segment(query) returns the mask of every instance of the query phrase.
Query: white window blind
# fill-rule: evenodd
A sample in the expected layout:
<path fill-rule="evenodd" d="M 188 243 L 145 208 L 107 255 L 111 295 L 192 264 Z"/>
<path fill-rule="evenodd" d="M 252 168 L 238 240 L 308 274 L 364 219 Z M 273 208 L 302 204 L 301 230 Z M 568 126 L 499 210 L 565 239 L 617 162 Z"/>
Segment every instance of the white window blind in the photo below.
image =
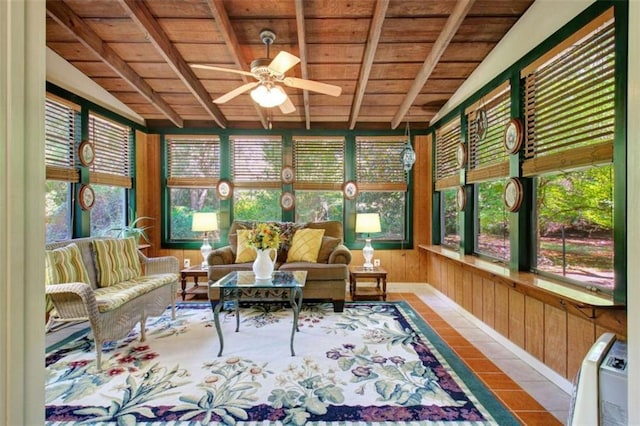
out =
<path fill-rule="evenodd" d="M 532 69 L 525 77 L 526 144 L 523 171 L 525 175 L 533 175 L 550 171 L 612 162 L 615 119 L 615 32 L 613 16 L 611 10 L 598 18 L 588 27 L 590 31 L 578 40 L 572 40 L 556 56 Z"/>
<path fill-rule="evenodd" d="M 344 181 L 345 141 L 343 137 L 295 137 L 293 141 L 293 157 L 295 173 L 295 188 L 311 190 L 315 189 L 334 190 L 340 190 Z"/>
<path fill-rule="evenodd" d="M 441 127 L 436 132 L 436 150 L 435 157 L 436 169 L 435 171 L 436 189 L 442 189 L 455 186 L 459 184 L 458 173 L 458 168 L 456 162 L 456 145 L 461 142 L 461 126 L 459 118 L 455 118 Z"/>
<path fill-rule="evenodd" d="M 282 168 L 282 141 L 280 137 L 269 137 L 267 136 L 255 137 L 231 136 L 232 174 L 232 180 L 237 187 L 263 188 L 280 186 L 280 175 Z"/>
<path fill-rule="evenodd" d="M 213 187 L 217 184 L 220 174 L 220 143 L 219 138 L 210 136 L 167 136 L 165 140 L 167 144 L 168 160 L 168 174 L 167 187 L 200 188 Z"/>
<path fill-rule="evenodd" d="M 75 166 L 75 146 L 79 131 L 77 127 L 79 123 L 79 107 L 47 98 L 45 105 L 45 153 L 46 175 L 46 179 L 74 182 L 79 182 L 79 173 Z"/>
<path fill-rule="evenodd" d="M 107 119 L 95 114 L 89 114 L 89 141 L 94 144 L 95 159 L 91 167 L 90 179 L 92 183 L 131 188 L 132 184 L 132 135 L 131 128 Z"/>
<path fill-rule="evenodd" d="M 406 191 L 407 187 L 405 171 L 400 158 L 406 140 L 404 136 L 396 137 L 356 137 L 356 178 L 360 190 L 373 191 Z"/>

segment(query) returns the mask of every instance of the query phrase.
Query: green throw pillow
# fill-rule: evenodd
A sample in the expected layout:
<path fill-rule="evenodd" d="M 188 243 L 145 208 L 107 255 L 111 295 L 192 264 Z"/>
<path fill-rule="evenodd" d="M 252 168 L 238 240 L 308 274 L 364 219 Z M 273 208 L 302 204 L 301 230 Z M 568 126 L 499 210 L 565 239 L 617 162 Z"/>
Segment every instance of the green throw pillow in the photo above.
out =
<path fill-rule="evenodd" d="M 98 285 L 101 287 L 106 287 L 141 276 L 142 270 L 138 254 L 137 243 L 133 237 L 124 239 L 97 239 L 93 241 L 93 245 L 98 274 Z"/>

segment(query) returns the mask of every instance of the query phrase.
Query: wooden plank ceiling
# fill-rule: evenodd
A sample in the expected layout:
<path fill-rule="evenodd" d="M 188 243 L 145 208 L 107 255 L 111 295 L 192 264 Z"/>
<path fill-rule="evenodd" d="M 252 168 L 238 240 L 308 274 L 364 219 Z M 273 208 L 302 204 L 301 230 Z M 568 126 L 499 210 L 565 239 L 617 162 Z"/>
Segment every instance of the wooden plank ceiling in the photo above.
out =
<path fill-rule="evenodd" d="M 47 0 L 47 46 L 146 119 L 148 125 L 203 126 L 228 128 L 241 127 L 335 129 L 397 128 L 409 120 L 413 125 L 424 126 L 534 1 L 532 0 L 145 0 Z M 301 58 L 302 62 L 289 70 L 286 75 L 341 86 L 342 95 L 335 97 L 283 86 L 296 108 L 295 112 L 284 115 L 278 107 L 267 109 L 257 106 L 247 92 L 224 104 L 214 104 L 212 100 L 254 79 L 250 76 L 192 68 L 193 63 L 250 71 L 251 60 L 267 56 L 259 34 L 265 28 L 273 30 L 277 37 L 270 51 L 271 59 L 283 50 Z"/>

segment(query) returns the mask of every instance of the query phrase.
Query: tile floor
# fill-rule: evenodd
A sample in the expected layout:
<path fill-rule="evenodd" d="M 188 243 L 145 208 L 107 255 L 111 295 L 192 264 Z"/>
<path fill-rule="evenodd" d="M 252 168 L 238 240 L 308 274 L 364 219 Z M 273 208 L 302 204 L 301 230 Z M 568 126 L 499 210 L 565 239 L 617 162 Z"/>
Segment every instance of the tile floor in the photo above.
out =
<path fill-rule="evenodd" d="M 429 286 L 421 283 L 409 284 L 389 284 L 389 300 L 400 299 L 407 301 L 421 314 L 440 335 L 512 411 L 524 423 L 530 425 L 539 425 L 564 424 L 568 416 L 571 384 L 566 381 L 559 386 L 546 377 L 501 342 L 502 338 L 495 331 L 489 330 L 485 331 L 470 314 Z"/>
<path fill-rule="evenodd" d="M 415 308 L 467 364 L 525 425 L 554 425 L 564 424 L 567 418 L 570 401 L 570 396 L 566 390 L 570 383 L 561 383 L 564 387 L 559 387 L 506 346 L 499 335 L 491 336 L 496 332 L 482 330 L 482 324 L 476 324 L 473 318 L 464 310 L 429 286 L 423 283 L 389 283 L 388 288 L 389 295 L 388 300 L 406 300 Z M 46 346 L 50 345 L 78 330 L 88 326 L 84 323 L 66 327 L 46 335 Z"/>

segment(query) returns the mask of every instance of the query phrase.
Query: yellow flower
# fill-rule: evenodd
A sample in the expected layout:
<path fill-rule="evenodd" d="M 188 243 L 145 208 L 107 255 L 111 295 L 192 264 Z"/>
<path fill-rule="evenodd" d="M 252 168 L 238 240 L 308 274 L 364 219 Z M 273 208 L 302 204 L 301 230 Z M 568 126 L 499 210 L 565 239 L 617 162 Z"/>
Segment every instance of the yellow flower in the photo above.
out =
<path fill-rule="evenodd" d="M 250 231 L 248 239 L 248 245 L 259 250 L 263 250 L 273 248 L 278 249 L 281 241 L 279 228 L 272 224 L 264 223 L 259 223 Z"/>

